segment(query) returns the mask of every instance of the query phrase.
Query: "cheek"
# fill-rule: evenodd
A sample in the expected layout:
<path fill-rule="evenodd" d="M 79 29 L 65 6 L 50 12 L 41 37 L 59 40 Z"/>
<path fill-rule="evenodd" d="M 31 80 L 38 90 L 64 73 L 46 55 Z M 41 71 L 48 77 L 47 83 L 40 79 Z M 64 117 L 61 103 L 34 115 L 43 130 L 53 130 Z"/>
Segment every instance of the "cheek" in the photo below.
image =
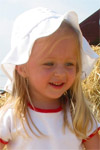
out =
<path fill-rule="evenodd" d="M 41 70 L 42 71 L 38 70 L 37 71 L 35 70 L 31 73 L 33 73 L 33 75 L 30 79 L 29 77 L 29 87 L 34 90 L 35 89 L 41 91 L 42 91 L 48 87 L 48 84 L 50 80 L 50 76 L 51 78 L 49 71 L 45 71 Z"/>
<path fill-rule="evenodd" d="M 43 69 L 41 69 L 36 72 L 38 73 L 36 73 L 38 78 L 43 78 L 44 79 L 49 78 L 52 74 L 53 73 L 49 70 Z"/>
<path fill-rule="evenodd" d="M 68 71 L 68 75 L 69 81 L 73 83 L 76 77 L 76 69 L 69 69 Z"/>
<path fill-rule="evenodd" d="M 46 82 L 49 82 L 50 78 L 52 73 L 48 70 L 42 69 L 36 69 L 34 68 L 33 70 L 29 72 L 30 76 L 29 74 L 29 80 L 31 80 L 30 83 L 31 81 L 37 84 L 42 84 Z"/>
<path fill-rule="evenodd" d="M 72 67 L 74 68 L 67 68 L 67 70 L 68 74 L 72 76 L 76 76 L 76 67 Z"/>

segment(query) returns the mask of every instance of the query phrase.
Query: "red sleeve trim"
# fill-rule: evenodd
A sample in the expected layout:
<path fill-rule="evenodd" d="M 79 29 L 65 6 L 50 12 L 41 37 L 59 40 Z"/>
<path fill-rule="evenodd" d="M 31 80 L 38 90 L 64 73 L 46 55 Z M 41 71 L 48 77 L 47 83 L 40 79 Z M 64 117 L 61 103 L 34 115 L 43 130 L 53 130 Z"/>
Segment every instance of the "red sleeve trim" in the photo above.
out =
<path fill-rule="evenodd" d="M 82 144 L 83 143 L 92 138 L 92 137 L 98 133 L 99 135 L 100 127 L 90 135 L 89 134 L 88 138 L 82 140 Z"/>
<path fill-rule="evenodd" d="M 8 142 L 1 139 L 0 138 L 0 143 L 4 144 L 8 144 Z"/>

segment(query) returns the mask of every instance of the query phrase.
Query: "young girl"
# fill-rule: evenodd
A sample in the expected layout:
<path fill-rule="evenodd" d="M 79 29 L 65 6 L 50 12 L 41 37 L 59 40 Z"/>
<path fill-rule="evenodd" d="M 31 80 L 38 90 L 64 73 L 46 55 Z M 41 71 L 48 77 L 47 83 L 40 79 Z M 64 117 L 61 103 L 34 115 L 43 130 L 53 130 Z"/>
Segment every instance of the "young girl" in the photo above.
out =
<path fill-rule="evenodd" d="M 11 51 L 8 55 L 3 62 L 1 66 L 4 72 L 6 73 L 10 80 L 10 88 L 7 83 L 6 89 L 11 91 L 11 97 L 7 101 L 5 105 L 1 108 L 0 113 L 0 149 L 4 149 L 3 148 L 6 143 L 8 150 L 35 150 L 39 149 L 44 150 L 60 150 L 64 149 L 69 150 L 77 150 L 82 149 L 82 143 L 85 147 L 88 150 L 92 149 L 99 150 L 99 140 L 98 129 L 97 124 L 94 118 L 90 112 L 85 99 L 82 92 L 81 85 L 81 77 L 85 75 L 87 76 L 91 69 L 93 65 L 95 60 L 98 56 L 93 52 L 87 42 L 83 37 L 79 27 L 76 13 L 74 12 L 65 13 L 63 16 L 61 16 L 54 12 L 45 8 L 35 8 L 24 13 L 17 18 L 15 22 L 13 30 L 11 47 Z"/>

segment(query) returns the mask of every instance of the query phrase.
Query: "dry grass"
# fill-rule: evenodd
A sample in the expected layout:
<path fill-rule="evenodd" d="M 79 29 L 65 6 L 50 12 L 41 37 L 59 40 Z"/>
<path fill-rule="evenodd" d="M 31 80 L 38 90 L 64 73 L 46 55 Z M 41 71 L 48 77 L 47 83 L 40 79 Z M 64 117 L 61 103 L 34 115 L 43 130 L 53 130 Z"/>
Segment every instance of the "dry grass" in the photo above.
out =
<path fill-rule="evenodd" d="M 85 79 L 82 83 L 83 90 L 86 97 L 90 102 L 90 107 L 93 113 L 99 122 L 100 122 L 100 57 L 97 62 L 94 67 L 94 68 L 91 73 L 87 78 L 88 79 Z M 100 56 L 100 46 L 92 46 L 92 47 L 96 53 Z"/>
<path fill-rule="evenodd" d="M 89 100 L 90 104 L 91 111 L 92 111 L 99 122 L 100 122 L 100 58 L 99 58 L 91 73 L 88 77 L 88 78 L 83 81 L 82 83 L 83 91 L 87 99 Z M 3 93 L 5 94 L 0 95 L 0 106 L 2 106 L 4 104 L 6 100 L 9 95 L 8 93 Z M 100 55 L 100 47 L 98 46 L 92 46 L 92 47 L 97 54 Z M 7 150 L 5 147 L 4 150 Z"/>
<path fill-rule="evenodd" d="M 0 106 L 1 108 L 4 104 L 6 100 L 10 94 L 6 92 L 4 94 L 0 94 Z"/>

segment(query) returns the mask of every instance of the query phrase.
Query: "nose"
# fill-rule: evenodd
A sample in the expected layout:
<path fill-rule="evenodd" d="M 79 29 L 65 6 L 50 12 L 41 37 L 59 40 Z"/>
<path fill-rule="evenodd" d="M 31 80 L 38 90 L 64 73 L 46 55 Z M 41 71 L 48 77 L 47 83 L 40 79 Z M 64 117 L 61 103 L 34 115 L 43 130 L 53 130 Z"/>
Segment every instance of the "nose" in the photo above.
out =
<path fill-rule="evenodd" d="M 66 69 L 63 67 L 65 66 L 59 65 L 55 68 L 54 75 L 54 76 L 59 77 L 65 77 L 66 75 Z"/>

